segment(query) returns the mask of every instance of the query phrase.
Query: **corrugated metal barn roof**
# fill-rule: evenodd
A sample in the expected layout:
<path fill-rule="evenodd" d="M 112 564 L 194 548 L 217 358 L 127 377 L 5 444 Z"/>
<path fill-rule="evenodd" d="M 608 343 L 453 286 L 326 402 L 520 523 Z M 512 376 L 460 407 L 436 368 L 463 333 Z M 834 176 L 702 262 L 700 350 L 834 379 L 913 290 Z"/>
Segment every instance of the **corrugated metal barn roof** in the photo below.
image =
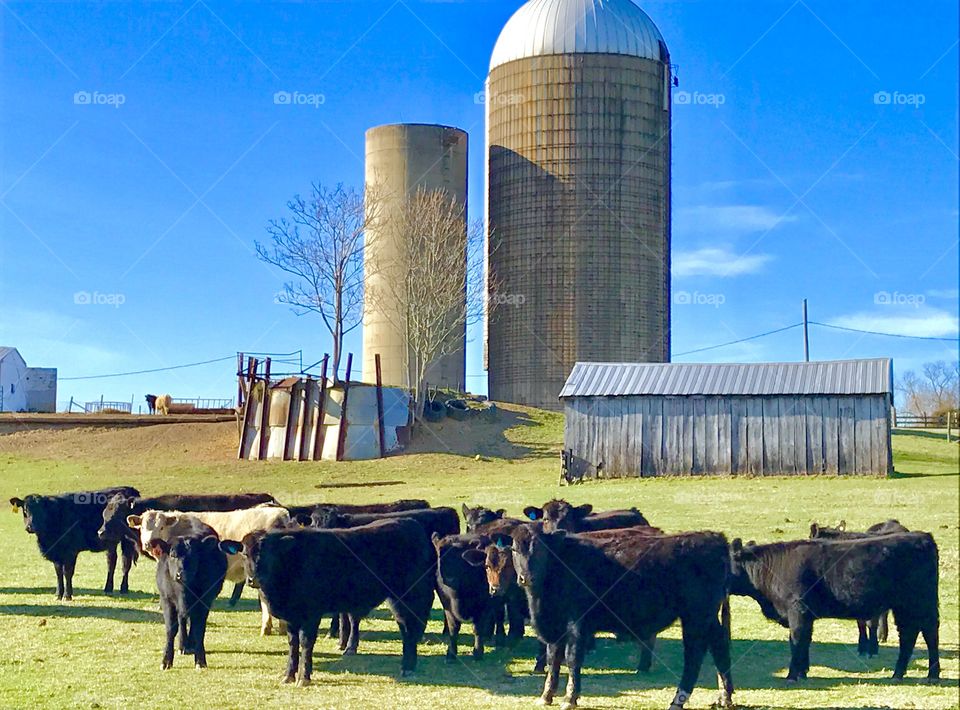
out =
<path fill-rule="evenodd" d="M 601 363 L 577 362 L 560 393 L 559 398 L 584 396 L 650 395 L 673 396 L 694 395 L 881 394 L 892 393 L 892 364 L 888 358 L 834 361 L 774 363 L 712 363 L 708 364 L 678 363 Z"/>

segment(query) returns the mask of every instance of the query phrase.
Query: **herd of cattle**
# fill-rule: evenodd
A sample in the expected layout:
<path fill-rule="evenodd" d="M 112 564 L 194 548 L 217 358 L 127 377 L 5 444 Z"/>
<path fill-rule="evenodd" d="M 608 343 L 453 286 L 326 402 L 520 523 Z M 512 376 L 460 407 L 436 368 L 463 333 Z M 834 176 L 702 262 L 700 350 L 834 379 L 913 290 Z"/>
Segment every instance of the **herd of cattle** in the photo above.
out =
<path fill-rule="evenodd" d="M 523 511 L 524 519 L 506 517 L 504 510 L 462 507 L 464 529 L 457 511 L 416 499 L 369 505 L 320 504 L 284 507 L 269 494 L 141 496 L 135 488 L 121 487 L 96 491 L 10 499 L 15 511 L 22 510 L 26 532 L 36 535 L 41 554 L 55 565 L 58 599 L 72 599 L 74 567 L 80 551 L 106 551 L 108 568 L 104 592 L 113 592 L 118 545 L 122 555 L 121 593 L 127 592 L 129 571 L 140 552 L 157 560 L 156 578 L 166 630 L 162 668 L 172 667 L 177 636 L 180 652 L 194 655 L 196 667 L 206 667 L 205 630 L 211 606 L 227 580 L 235 584 L 229 604 L 235 605 L 245 584 L 258 589 L 262 611 L 261 633 L 270 634 L 274 619 L 289 637 L 289 653 L 284 682 L 310 684 L 313 649 L 324 616 L 345 655 L 358 652 L 361 620 L 384 601 L 390 606 L 402 636 L 401 675 L 412 673 L 436 593 L 444 611 L 448 661 L 456 659 L 459 629 L 465 621 L 474 627 L 473 658 L 482 658 L 486 642 L 512 645 L 522 637 L 528 621 L 541 644 L 535 670 L 547 672 L 541 703 L 550 704 L 556 695 L 562 661 L 569 669 L 564 707 L 575 707 L 581 692 L 581 667 L 598 631 L 637 641 L 641 652 L 638 672 L 650 669 L 656 635 L 679 619 L 683 643 L 683 671 L 670 709 L 682 708 L 693 688 L 708 650 L 718 670 L 722 706 L 732 705 L 729 594 L 756 599 L 764 616 L 788 628 L 791 653 L 787 681 L 806 678 L 814 620 L 821 618 L 855 619 L 860 627 L 859 653 L 874 655 L 891 611 L 899 633 L 899 654 L 893 676 L 902 679 L 920 632 L 929 650 L 928 678 L 939 678 L 938 549 L 930 533 L 910 532 L 892 519 L 861 533 L 812 525 L 810 539 L 764 544 L 728 540 L 719 532 L 664 533 L 635 509 L 599 512 L 558 499 Z"/>

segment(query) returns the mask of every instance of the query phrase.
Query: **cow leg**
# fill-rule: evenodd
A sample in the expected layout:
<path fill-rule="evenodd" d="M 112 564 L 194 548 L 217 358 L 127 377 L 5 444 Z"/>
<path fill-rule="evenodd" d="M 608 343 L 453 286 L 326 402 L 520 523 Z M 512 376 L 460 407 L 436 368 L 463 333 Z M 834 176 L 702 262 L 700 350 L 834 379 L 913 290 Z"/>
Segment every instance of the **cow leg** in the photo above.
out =
<path fill-rule="evenodd" d="M 343 628 L 347 628 L 349 632 L 344 650 L 344 655 L 356 655 L 358 649 L 360 634 L 360 621 L 363 615 L 358 613 L 345 615 L 341 622 L 341 634 L 343 634 Z"/>
<path fill-rule="evenodd" d="M 653 656 L 653 650 L 656 639 L 655 634 L 647 639 L 639 641 L 640 651 L 640 657 L 638 662 L 637 673 L 643 673 L 651 671 Z"/>
<path fill-rule="evenodd" d="M 857 620 L 858 632 L 858 644 L 857 648 L 859 656 L 864 656 L 869 654 L 869 640 L 868 635 L 867 622 L 863 620 Z"/>
<path fill-rule="evenodd" d="M 569 631 L 566 649 L 566 661 L 568 668 L 568 680 L 565 697 L 561 706 L 562 710 L 568 710 L 576 707 L 581 693 L 581 669 L 585 653 L 585 644 L 579 628 L 574 627 Z"/>
<path fill-rule="evenodd" d="M 345 652 L 349 645 L 349 638 L 351 630 L 351 623 L 349 614 L 336 614 L 337 623 L 336 626 L 338 633 L 339 641 L 338 645 L 341 652 Z"/>
<path fill-rule="evenodd" d="M 272 616 L 266 601 L 261 591 L 259 594 L 259 602 L 261 610 L 261 636 L 267 636 L 272 634 Z"/>
<path fill-rule="evenodd" d="M 683 670 L 674 699 L 669 706 L 669 710 L 681 710 L 693 691 L 706 653 L 711 630 L 710 627 L 704 628 L 696 627 L 692 624 L 681 622 L 684 658 Z"/>
<path fill-rule="evenodd" d="M 195 667 L 199 669 L 207 667 L 205 652 L 205 632 L 209 609 L 203 603 L 198 601 L 190 614 L 190 633 L 189 642 L 194 654 L 195 662 Z"/>
<path fill-rule="evenodd" d="M 886 643 L 888 639 L 888 630 L 889 632 L 888 621 L 889 611 L 885 611 L 878 619 L 878 641 L 881 643 Z"/>
<path fill-rule="evenodd" d="M 193 653 L 192 641 L 190 634 L 192 630 L 192 626 L 188 623 L 190 619 L 188 608 L 177 607 L 177 618 L 179 633 L 179 651 L 181 655 L 185 655 Z"/>
<path fill-rule="evenodd" d="M 897 622 L 899 639 L 899 654 L 893 675 L 893 679 L 902 679 L 912 655 L 919 631 L 919 627 L 912 619 L 906 622 L 903 622 L 895 616 L 895 621 Z"/>
<path fill-rule="evenodd" d="M 162 604 L 162 610 L 165 628 L 165 644 L 162 661 L 162 670 L 167 670 L 173 666 L 174 648 L 174 642 L 178 628 L 178 623 L 176 609 L 173 604 L 164 601 Z"/>
<path fill-rule="evenodd" d="M 813 620 L 798 611 L 791 610 L 788 614 L 788 619 L 790 627 L 791 659 L 787 677 L 787 682 L 793 682 L 806 677 L 809 667 L 809 648 L 812 637 Z"/>
<path fill-rule="evenodd" d="M 112 594 L 114 587 L 114 580 L 116 567 L 118 559 L 117 549 L 117 545 L 114 544 L 106 548 L 107 575 L 103 591 L 106 594 Z"/>
<path fill-rule="evenodd" d="M 718 620 L 712 627 L 710 638 L 710 652 L 717 670 L 720 695 L 718 701 L 719 708 L 733 708 L 733 699 L 734 687 L 731 670 L 731 655 L 730 640 L 727 631 Z"/>
<path fill-rule="evenodd" d="M 878 632 L 879 618 L 875 617 L 866 622 L 868 646 L 868 656 L 872 657 L 878 655 L 879 649 Z"/>
<path fill-rule="evenodd" d="M 420 621 L 413 613 L 409 613 L 397 616 L 397 621 L 402 640 L 402 652 L 401 677 L 407 677 L 413 674 L 416 668 L 418 658 L 417 643 L 422 638 L 425 627 L 425 621 Z"/>
<path fill-rule="evenodd" d="M 138 555 L 136 544 L 135 542 L 124 537 L 120 542 L 121 555 L 122 559 L 122 578 L 119 590 L 121 594 L 125 594 L 129 592 L 129 573 Z"/>
<path fill-rule="evenodd" d="M 297 687 L 305 687 L 311 685 L 312 667 L 312 659 L 314 647 L 318 634 L 320 618 L 315 621 L 310 621 L 306 623 L 300 631 L 300 640 L 302 660 L 302 668 L 300 677 L 297 683 Z"/>
<path fill-rule="evenodd" d="M 296 677 L 299 665 L 300 647 L 300 627 L 291 622 L 288 622 L 288 643 L 289 649 L 287 670 L 281 678 L 283 683 L 295 683 Z"/>
<path fill-rule="evenodd" d="M 506 645 L 506 630 L 505 626 L 506 616 L 505 604 L 499 603 L 500 600 L 493 600 L 498 603 L 493 604 L 494 608 L 494 622 L 493 643 L 496 648 L 500 648 Z"/>
<path fill-rule="evenodd" d="M 928 652 L 928 669 L 927 680 L 935 680 L 939 678 L 940 674 L 939 640 L 938 621 L 936 619 L 922 627 L 922 633 Z"/>
<path fill-rule="evenodd" d="M 562 648 L 558 643 L 546 644 L 546 677 L 542 694 L 537 702 L 541 705 L 552 705 L 555 696 L 559 681 L 560 666 L 562 661 L 562 654 L 565 648 L 565 642 Z"/>
<path fill-rule="evenodd" d="M 329 638 L 340 638 L 340 614 L 335 613 L 331 617 L 330 625 L 328 635 Z"/>
<path fill-rule="evenodd" d="M 58 563 L 54 563 L 55 570 L 57 578 L 56 595 L 57 600 L 62 600 L 64 593 L 64 577 L 63 566 Z"/>
<path fill-rule="evenodd" d="M 457 649 L 459 632 L 461 627 L 461 623 L 452 613 L 445 610 L 446 627 L 448 628 L 447 643 L 446 662 L 451 663 L 456 659 L 458 651 Z"/>
<path fill-rule="evenodd" d="M 538 642 L 538 651 L 533 673 L 544 673 L 546 668 L 547 652 L 547 646 L 541 642 Z"/>
<path fill-rule="evenodd" d="M 67 601 L 71 601 L 73 597 L 73 579 L 76 562 L 76 557 L 74 557 L 70 560 L 63 563 L 63 568 L 65 587 L 64 599 Z"/>
<path fill-rule="evenodd" d="M 242 592 L 244 588 L 245 584 L 244 582 L 237 582 L 234 586 L 230 599 L 228 601 L 228 606 L 232 608 L 236 606 L 239 601 L 241 597 Z"/>
<path fill-rule="evenodd" d="M 520 642 L 524 635 L 524 610 L 516 600 L 508 598 L 506 603 L 507 617 L 509 626 L 509 630 L 507 636 L 507 646 L 513 648 Z"/>

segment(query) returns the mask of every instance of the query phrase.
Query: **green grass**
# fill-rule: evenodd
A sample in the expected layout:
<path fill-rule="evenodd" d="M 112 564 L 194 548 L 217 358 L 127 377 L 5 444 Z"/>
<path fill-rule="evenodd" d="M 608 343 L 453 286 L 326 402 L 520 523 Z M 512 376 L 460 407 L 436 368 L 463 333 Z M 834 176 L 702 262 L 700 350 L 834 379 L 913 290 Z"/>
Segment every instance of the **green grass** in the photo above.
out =
<path fill-rule="evenodd" d="M 896 655 L 896 631 L 875 660 L 856 656 L 854 622 L 825 620 L 815 626 L 810 679 L 792 688 L 783 681 L 789 652 L 785 630 L 765 620 L 754 602 L 736 598 L 733 607 L 736 701 L 747 707 L 945 708 L 958 706 L 958 446 L 938 439 L 906 433 L 894 436 L 896 476 L 886 480 L 849 478 L 697 478 L 604 482 L 557 488 L 562 419 L 551 413 L 505 410 L 501 424 L 469 433 L 460 425 L 449 424 L 420 441 L 413 452 L 449 445 L 452 453 L 414 453 L 381 461 L 338 464 L 238 462 L 231 460 L 232 425 L 203 425 L 224 453 L 212 456 L 192 439 L 180 445 L 175 425 L 165 433 L 115 434 L 147 438 L 104 448 L 108 435 L 90 436 L 91 446 L 77 450 L 78 437 L 63 436 L 61 456 L 39 435 L 0 436 L 0 474 L 6 496 L 126 483 L 149 493 L 176 491 L 267 490 L 289 503 L 316 500 L 365 501 L 424 496 L 437 505 L 486 504 L 517 514 L 523 506 L 560 495 L 601 508 L 637 505 L 653 523 L 669 530 L 712 529 L 761 542 L 807 536 L 810 522 L 833 523 L 843 518 L 853 530 L 893 516 L 909 527 L 932 531 L 940 547 L 942 682 L 925 685 L 926 651 L 921 644 L 903 683 L 888 680 Z M 318 642 L 313 686 L 302 690 L 278 684 L 286 653 L 286 639 L 257 636 L 259 616 L 253 595 L 247 590 L 238 610 L 228 610 L 222 598 L 213 611 L 207 637 L 209 669 L 195 672 L 190 657 L 177 657 L 172 671 L 159 672 L 163 635 L 154 588 L 154 563 L 143 559 L 133 572 L 130 597 L 107 597 L 98 592 L 104 579 L 104 556 L 82 554 L 74 584 L 79 591 L 72 603 L 57 604 L 53 597 L 54 573 L 23 530 L 19 515 L 0 515 L 0 615 L 5 617 L 0 679 L 0 707 L 100 708 L 145 707 L 527 708 L 539 694 L 543 679 L 531 674 L 534 641 L 528 637 L 514 655 L 493 651 L 479 664 L 469 658 L 470 628 L 461 639 L 462 663 L 445 664 L 438 609 L 429 627 L 415 678 L 399 681 L 398 631 L 383 608 L 364 624 L 359 656 L 342 659 L 331 639 Z M 584 675 L 584 708 L 665 707 L 672 697 L 682 660 L 677 628 L 662 633 L 652 674 L 634 675 L 635 647 L 602 637 Z M 716 682 L 708 659 L 688 707 L 704 708 L 716 698 Z M 151 436 L 164 442 L 150 447 Z"/>

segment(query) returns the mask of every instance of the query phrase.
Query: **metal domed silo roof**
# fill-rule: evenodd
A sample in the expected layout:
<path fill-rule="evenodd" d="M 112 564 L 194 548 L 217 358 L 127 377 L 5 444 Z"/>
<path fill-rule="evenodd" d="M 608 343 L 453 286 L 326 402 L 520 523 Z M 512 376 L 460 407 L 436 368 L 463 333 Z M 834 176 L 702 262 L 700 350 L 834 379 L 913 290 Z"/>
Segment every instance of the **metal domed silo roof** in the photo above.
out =
<path fill-rule="evenodd" d="M 547 55 L 580 53 L 619 54 L 666 62 L 665 44 L 659 30 L 646 13 L 631 0 L 528 0 L 509 20 L 500 35 L 492 54 L 490 69 L 518 59 Z"/>

